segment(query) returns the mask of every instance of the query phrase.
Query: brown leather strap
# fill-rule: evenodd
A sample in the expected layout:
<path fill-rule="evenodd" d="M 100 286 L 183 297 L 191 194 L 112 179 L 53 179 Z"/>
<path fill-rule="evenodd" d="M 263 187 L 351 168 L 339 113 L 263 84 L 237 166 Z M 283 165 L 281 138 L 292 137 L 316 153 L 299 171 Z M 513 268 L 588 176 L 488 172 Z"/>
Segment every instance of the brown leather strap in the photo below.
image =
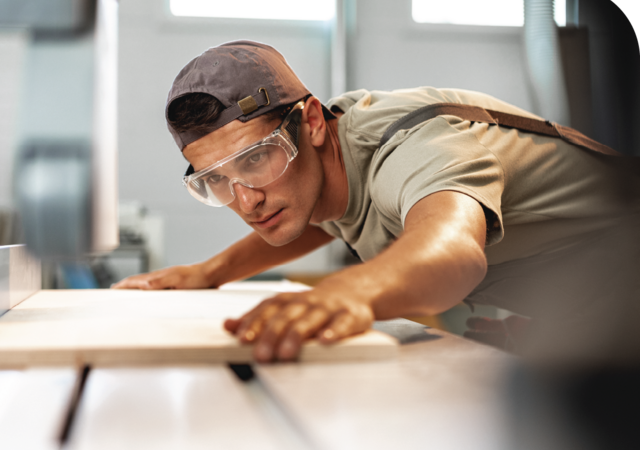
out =
<path fill-rule="evenodd" d="M 621 156 L 618 152 L 605 145 L 591 139 L 574 129 L 550 122 L 482 108 L 477 106 L 453 103 L 437 103 L 420 108 L 400 118 L 389 127 L 380 140 L 381 147 L 398 131 L 412 128 L 418 124 L 441 115 L 451 115 L 474 122 L 487 123 L 515 129 L 525 132 L 563 139 L 567 142 L 585 149 L 610 155 Z"/>

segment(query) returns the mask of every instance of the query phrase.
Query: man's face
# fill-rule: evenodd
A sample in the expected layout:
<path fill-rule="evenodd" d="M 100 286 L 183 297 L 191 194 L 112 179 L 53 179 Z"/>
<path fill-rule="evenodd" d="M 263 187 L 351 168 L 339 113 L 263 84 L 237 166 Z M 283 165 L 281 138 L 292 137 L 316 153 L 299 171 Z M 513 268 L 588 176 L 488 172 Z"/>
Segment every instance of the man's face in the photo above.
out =
<path fill-rule="evenodd" d="M 303 121 L 300 126 L 299 151 L 282 176 L 271 183 L 261 188 L 252 189 L 238 183 L 233 185 L 236 196 L 233 202 L 228 205 L 269 244 L 276 246 L 287 244 L 302 234 L 308 224 L 321 192 L 323 179 L 322 166 L 317 154 L 309 141 L 309 125 Z M 183 154 L 197 172 L 253 143 L 262 139 L 275 130 L 281 121 L 270 121 L 262 116 L 244 123 L 235 120 L 185 147 Z"/>

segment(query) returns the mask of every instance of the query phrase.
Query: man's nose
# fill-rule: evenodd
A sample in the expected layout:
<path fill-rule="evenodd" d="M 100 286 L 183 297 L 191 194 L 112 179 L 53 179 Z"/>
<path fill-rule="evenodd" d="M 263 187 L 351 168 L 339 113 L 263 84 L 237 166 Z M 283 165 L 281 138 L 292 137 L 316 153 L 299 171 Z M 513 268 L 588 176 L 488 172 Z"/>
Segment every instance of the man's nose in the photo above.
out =
<path fill-rule="evenodd" d="M 236 182 L 232 186 L 238 199 L 239 207 L 242 212 L 247 214 L 253 212 L 264 200 L 265 196 L 262 191 L 253 189 L 243 185 L 243 184 Z"/>

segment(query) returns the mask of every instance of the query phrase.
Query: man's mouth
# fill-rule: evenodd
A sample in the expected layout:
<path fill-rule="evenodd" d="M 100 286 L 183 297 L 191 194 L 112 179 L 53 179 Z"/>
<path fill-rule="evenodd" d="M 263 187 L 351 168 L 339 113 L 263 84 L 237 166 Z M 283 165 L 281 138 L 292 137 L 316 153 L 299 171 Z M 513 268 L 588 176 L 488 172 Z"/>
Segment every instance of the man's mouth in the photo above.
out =
<path fill-rule="evenodd" d="M 273 226 L 278 223 L 282 215 L 281 212 L 282 214 L 283 209 L 280 209 L 275 213 L 270 216 L 267 216 L 264 220 L 260 221 L 253 221 L 252 224 L 259 228 L 267 228 Z"/>

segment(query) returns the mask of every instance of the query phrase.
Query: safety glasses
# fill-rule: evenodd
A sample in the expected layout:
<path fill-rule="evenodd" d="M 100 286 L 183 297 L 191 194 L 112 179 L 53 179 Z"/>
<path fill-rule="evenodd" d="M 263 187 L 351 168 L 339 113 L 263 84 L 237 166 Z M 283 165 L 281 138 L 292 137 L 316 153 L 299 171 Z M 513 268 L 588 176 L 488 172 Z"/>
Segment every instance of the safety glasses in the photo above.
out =
<path fill-rule="evenodd" d="M 233 201 L 235 196 L 234 184 L 238 183 L 249 188 L 261 188 L 278 179 L 286 170 L 290 162 L 298 155 L 298 133 L 304 102 L 300 100 L 292 109 L 275 131 L 263 139 L 244 148 L 204 169 L 194 173 L 194 168 L 190 165 L 183 178 L 183 182 L 191 195 L 201 202 L 211 206 L 218 207 L 227 205 Z"/>

